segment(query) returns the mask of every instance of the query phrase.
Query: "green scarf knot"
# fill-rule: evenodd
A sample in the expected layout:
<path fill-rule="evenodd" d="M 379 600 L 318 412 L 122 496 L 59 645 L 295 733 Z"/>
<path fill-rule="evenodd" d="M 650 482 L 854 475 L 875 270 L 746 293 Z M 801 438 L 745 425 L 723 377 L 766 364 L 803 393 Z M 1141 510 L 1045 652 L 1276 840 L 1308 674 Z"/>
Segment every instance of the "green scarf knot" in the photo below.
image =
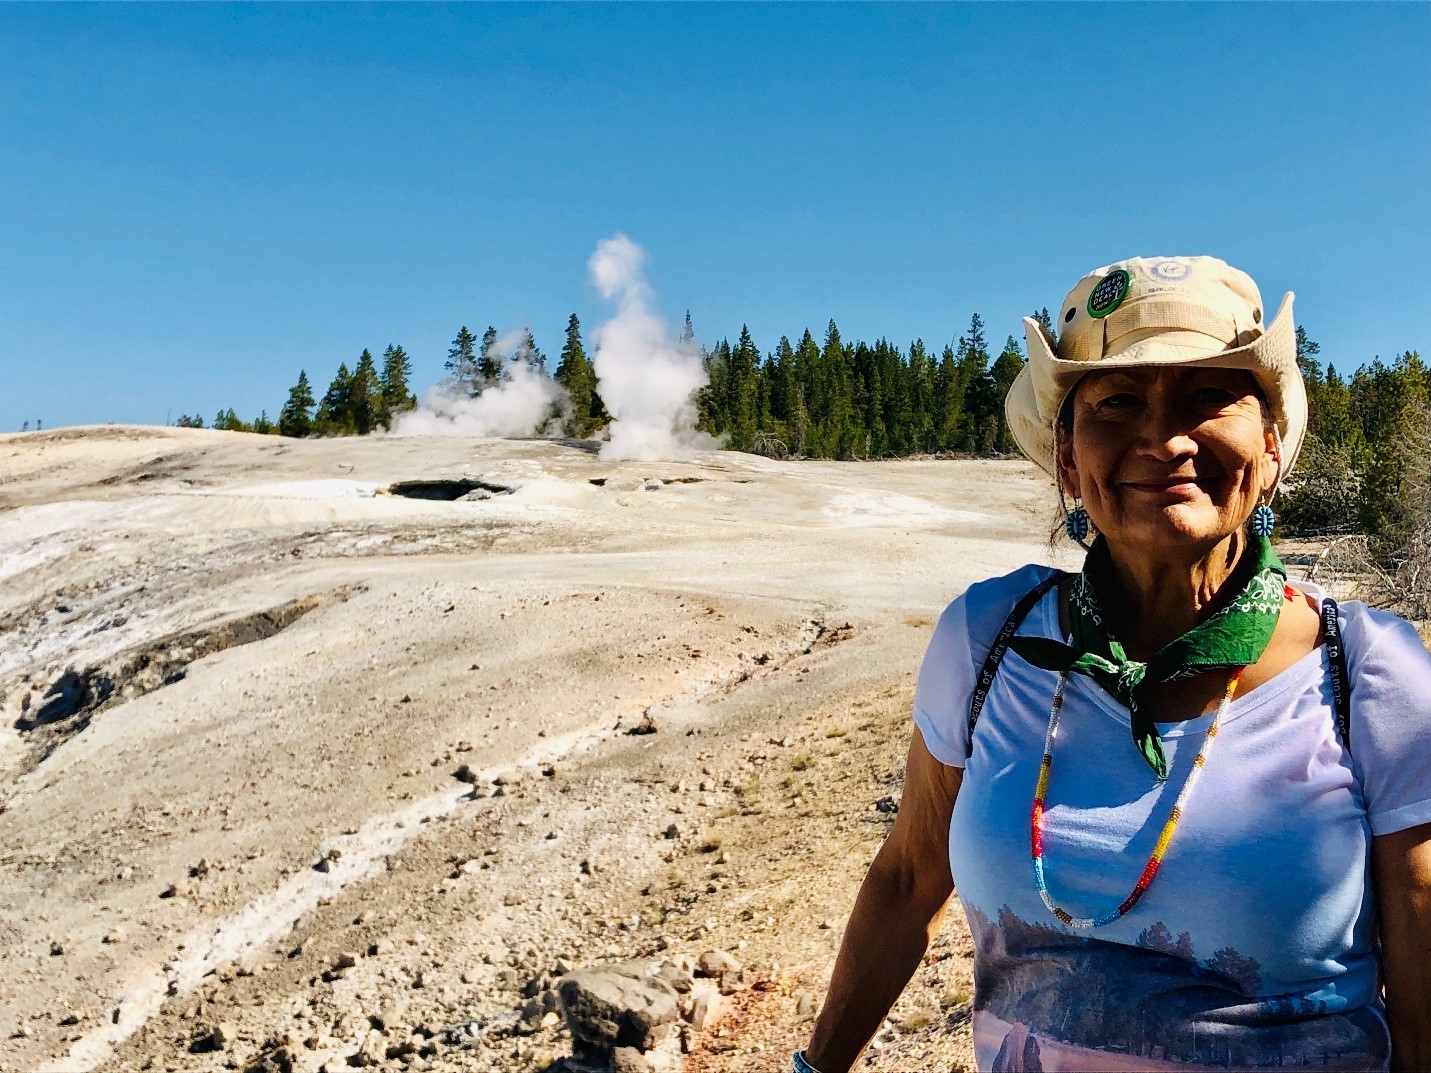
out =
<path fill-rule="evenodd" d="M 1159 779 L 1167 779 L 1167 760 L 1154 719 L 1144 703 L 1147 686 L 1221 669 L 1232 669 L 1257 663 L 1274 633 L 1283 606 L 1286 571 L 1266 537 L 1254 539 L 1226 584 L 1220 607 L 1207 619 L 1160 649 L 1146 662 L 1128 659 L 1122 644 L 1109 633 L 1097 592 L 1117 591 L 1112 559 L 1101 536 L 1087 555 L 1083 571 L 1074 577 L 1070 592 L 1071 644 L 1043 637 L 1015 636 L 1009 646 L 1034 666 L 1058 672 L 1084 674 L 1129 709 L 1132 742 Z"/>

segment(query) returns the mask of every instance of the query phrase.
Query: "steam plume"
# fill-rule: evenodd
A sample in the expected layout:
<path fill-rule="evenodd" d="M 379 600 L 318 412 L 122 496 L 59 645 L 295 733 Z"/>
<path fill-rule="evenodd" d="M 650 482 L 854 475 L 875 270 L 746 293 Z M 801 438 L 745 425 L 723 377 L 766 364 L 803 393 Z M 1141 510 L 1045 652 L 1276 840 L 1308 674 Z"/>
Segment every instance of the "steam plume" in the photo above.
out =
<path fill-rule="evenodd" d="M 517 330 L 499 336 L 492 350 L 502 363 L 499 377 L 480 386 L 480 394 L 471 395 L 472 385 L 455 378 L 430 388 L 420 409 L 399 415 L 391 431 L 396 435 L 426 436 L 439 435 L 492 437 L 525 437 L 535 435 L 560 435 L 563 418 L 570 410 L 570 400 L 563 386 L 544 374 L 532 358 L 526 330 Z"/>
<path fill-rule="evenodd" d="M 717 440 L 695 429 L 697 418 L 693 395 L 708 382 L 699 347 L 673 339 L 665 323 L 654 310 L 654 294 L 643 276 L 644 250 L 623 233 L 600 241 L 588 264 L 591 281 L 605 299 L 617 301 L 617 315 L 596 330 L 593 363 L 601 399 L 613 419 L 608 429 L 609 440 L 600 448 L 602 458 L 654 460 L 688 457 L 696 450 L 718 448 Z"/>

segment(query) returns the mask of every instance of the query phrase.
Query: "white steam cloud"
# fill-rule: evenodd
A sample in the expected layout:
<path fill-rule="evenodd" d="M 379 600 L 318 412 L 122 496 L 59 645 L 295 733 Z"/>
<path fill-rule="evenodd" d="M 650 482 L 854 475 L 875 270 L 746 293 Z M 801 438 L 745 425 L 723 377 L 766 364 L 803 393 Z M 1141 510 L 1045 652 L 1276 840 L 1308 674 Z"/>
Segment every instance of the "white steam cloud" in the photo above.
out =
<path fill-rule="evenodd" d="M 696 430 L 695 392 L 708 383 L 700 350 L 694 343 L 675 341 L 664 321 L 654 312 L 654 294 L 643 276 L 644 250 L 622 233 L 600 241 L 588 264 L 591 280 L 604 298 L 617 300 L 617 315 L 594 332 L 595 353 L 593 361 L 601 399 L 613 419 L 600 455 L 609 459 L 659 460 L 689 457 L 696 450 L 718 448 L 718 440 Z"/>
<path fill-rule="evenodd" d="M 596 388 L 611 419 L 599 454 L 607 459 L 655 460 L 688 458 L 697 450 L 718 449 L 720 441 L 696 429 L 695 393 L 708 383 L 701 350 L 693 341 L 675 339 L 665 321 L 655 312 L 654 294 L 643 276 L 644 250 L 621 233 L 600 241 L 588 264 L 591 281 L 604 299 L 616 301 L 617 315 L 591 333 Z M 460 371 L 428 391 L 422 407 L 397 417 L 392 435 L 505 437 L 560 436 L 572 403 L 565 389 L 543 370 L 533 351 L 529 332 L 521 330 L 501 335 L 491 349 L 501 365 L 498 376 L 483 378 L 476 367 Z"/>
<path fill-rule="evenodd" d="M 501 334 L 492 349 L 502 368 L 497 378 L 480 386 L 480 394 L 472 394 L 473 384 L 456 376 L 429 389 L 421 408 L 397 417 L 392 430 L 393 435 L 422 436 L 444 435 L 511 438 L 538 435 L 560 435 L 563 420 L 571 406 L 566 390 L 542 371 L 532 358 L 525 329 Z"/>

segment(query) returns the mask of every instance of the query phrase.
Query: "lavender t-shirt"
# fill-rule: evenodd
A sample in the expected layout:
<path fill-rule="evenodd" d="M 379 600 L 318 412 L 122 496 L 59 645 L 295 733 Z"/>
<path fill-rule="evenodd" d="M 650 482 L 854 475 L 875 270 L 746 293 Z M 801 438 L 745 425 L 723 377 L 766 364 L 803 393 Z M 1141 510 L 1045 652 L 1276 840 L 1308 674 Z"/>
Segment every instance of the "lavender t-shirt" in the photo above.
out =
<path fill-rule="evenodd" d="M 1050 571 L 1032 566 L 969 588 L 941 617 L 919 673 L 914 716 L 931 754 L 947 765 L 966 768 L 949 833 L 950 867 L 975 940 L 974 1038 L 979 1069 L 996 1071 L 1248 1069 L 1287 1066 L 1339 1070 L 1385 1070 L 1391 1049 L 1380 989 L 1369 853 L 1371 838 L 1431 821 L 1431 657 L 1408 622 L 1353 601 L 1340 605 L 1352 684 L 1352 755 L 1347 755 L 1335 727 L 1327 653 L 1322 647 L 1231 703 L 1154 884 L 1133 911 L 1110 925 L 1088 930 L 1066 928 L 1046 910 L 1033 883 L 1028 820 L 1057 676 L 1007 652 L 987 698 L 966 760 L 968 708 L 978 666 L 1012 605 Z M 1100 915 L 1126 898 L 1140 874 L 1214 717 L 1159 725 L 1169 762 L 1169 779 L 1159 783 L 1130 741 L 1128 711 L 1087 678 L 1075 675 L 1067 683 L 1045 819 L 1045 862 L 1053 902 L 1079 918 Z M 1018 633 L 1058 638 L 1056 589 L 1032 609 Z M 1316 586 L 1292 583 L 1321 601 Z"/>

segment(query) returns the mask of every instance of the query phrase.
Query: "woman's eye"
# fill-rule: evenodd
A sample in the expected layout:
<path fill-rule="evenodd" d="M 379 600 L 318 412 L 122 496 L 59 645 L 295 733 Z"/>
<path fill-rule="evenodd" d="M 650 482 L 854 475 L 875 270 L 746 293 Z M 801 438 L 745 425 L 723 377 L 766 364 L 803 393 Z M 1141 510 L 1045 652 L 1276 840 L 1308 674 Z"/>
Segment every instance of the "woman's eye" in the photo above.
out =
<path fill-rule="evenodd" d="M 1136 395 L 1127 392 L 1115 393 L 1098 400 L 1094 405 L 1095 410 L 1103 412 L 1114 412 L 1123 411 L 1137 406 L 1140 401 Z"/>
<path fill-rule="evenodd" d="M 1197 390 L 1193 393 L 1193 401 L 1198 405 L 1205 408 L 1220 408 L 1228 405 L 1235 400 L 1234 394 L 1227 389 L 1216 387 L 1205 387 Z"/>

